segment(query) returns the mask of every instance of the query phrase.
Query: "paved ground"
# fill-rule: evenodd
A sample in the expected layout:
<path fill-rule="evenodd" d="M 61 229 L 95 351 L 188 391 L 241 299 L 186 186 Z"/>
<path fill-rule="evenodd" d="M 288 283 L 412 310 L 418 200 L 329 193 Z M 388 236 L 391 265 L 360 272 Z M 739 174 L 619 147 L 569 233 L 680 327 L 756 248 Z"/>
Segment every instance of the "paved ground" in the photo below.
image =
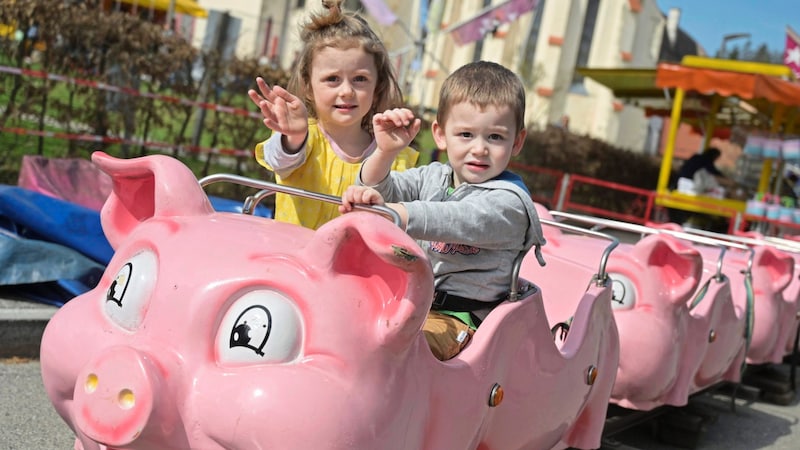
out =
<path fill-rule="evenodd" d="M 668 426 L 670 419 L 648 422 L 617 437 L 617 440 L 631 447 L 652 450 L 669 450 L 683 448 L 693 448 L 689 444 L 696 444 L 698 450 L 753 450 L 757 449 L 794 450 L 800 448 L 800 405 L 796 396 L 790 405 L 780 406 L 760 401 L 737 399 L 733 411 L 729 395 L 716 394 L 712 395 L 705 394 L 693 399 L 687 411 L 698 411 L 711 417 L 713 421 L 705 425 L 705 431 L 695 437 L 679 428 Z M 685 445 L 669 445 L 659 438 L 659 432 L 670 442 L 683 442 Z M 683 410 L 677 410 L 673 414 L 680 416 Z"/>
<path fill-rule="evenodd" d="M 663 416 L 663 420 L 651 421 L 613 437 L 620 445 L 603 447 L 622 450 L 633 448 L 653 450 L 670 450 L 682 448 L 674 442 L 695 443 L 698 450 L 800 449 L 800 405 L 796 394 L 786 407 L 751 399 L 736 399 L 734 412 L 730 396 L 718 393 L 698 396 L 692 399 L 691 407 Z M 52 407 L 43 389 L 38 359 L 38 343 L 47 321 L 57 308 L 32 303 L 0 299 L 0 450 L 57 449 L 73 449 L 73 434 Z M 694 437 L 674 425 L 687 422 L 672 420 L 689 411 L 700 411 L 707 420 L 704 424 L 704 432 Z M 672 445 L 665 443 L 657 438 L 659 433 L 669 438 Z M 788 366 L 777 366 L 784 375 L 788 375 Z"/>
<path fill-rule="evenodd" d="M 69 450 L 73 448 L 74 436 L 51 405 L 42 385 L 39 362 L 35 360 L 6 359 L 0 362 L 0 450 Z"/>
<path fill-rule="evenodd" d="M 52 407 L 43 389 L 40 374 L 40 366 L 38 360 L 6 359 L 0 361 L 0 450 L 57 449 L 72 449 L 74 436 Z M 800 405 L 797 398 L 787 407 L 740 399 L 736 401 L 735 411 L 731 411 L 730 396 L 718 395 L 704 395 L 693 400 L 693 410 L 701 409 L 704 414 L 716 416 L 716 420 L 706 426 L 706 431 L 698 438 L 697 450 L 741 450 L 760 449 L 795 450 L 800 448 Z M 665 444 L 654 437 L 655 422 L 650 422 L 617 436 L 617 440 L 630 447 L 652 450 L 671 450 L 683 447 Z M 661 424 L 662 430 L 674 439 L 688 436 L 685 432 L 668 430 Z"/>

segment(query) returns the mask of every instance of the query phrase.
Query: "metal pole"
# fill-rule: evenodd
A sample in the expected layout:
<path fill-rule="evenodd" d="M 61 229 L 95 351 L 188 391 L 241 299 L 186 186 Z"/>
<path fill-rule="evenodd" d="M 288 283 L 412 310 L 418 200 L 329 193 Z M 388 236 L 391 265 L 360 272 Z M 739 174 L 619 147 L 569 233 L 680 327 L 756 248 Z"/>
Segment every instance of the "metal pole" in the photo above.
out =
<path fill-rule="evenodd" d="M 226 11 L 220 15 L 219 23 L 214 31 L 213 42 L 211 49 L 216 51 L 220 58 L 222 57 L 228 33 L 228 28 L 231 20 L 230 13 Z M 211 94 L 212 84 L 218 80 L 219 76 L 217 67 L 212 68 L 204 67 L 203 81 L 198 94 L 198 98 L 201 103 L 207 103 Z M 199 147 L 206 116 L 206 108 L 200 108 L 197 112 L 197 116 L 191 142 L 194 148 Z"/>
<path fill-rule="evenodd" d="M 281 27 L 281 32 L 279 38 L 279 43 L 277 59 L 278 67 L 283 67 L 284 55 L 286 47 L 286 42 L 288 38 L 289 34 L 288 25 L 289 20 L 292 1 L 290 0 L 286 0 L 284 6 L 283 17 Z"/>
<path fill-rule="evenodd" d="M 174 31 L 172 23 L 175 15 L 176 0 L 170 0 L 167 12 L 166 21 L 167 30 Z"/>
<path fill-rule="evenodd" d="M 570 174 L 565 173 L 561 180 L 561 184 L 556 205 L 555 206 L 555 210 L 559 211 L 563 211 L 566 200 L 567 192 L 570 182 Z"/>
<path fill-rule="evenodd" d="M 725 59 L 726 45 L 727 42 L 733 40 L 745 38 L 750 38 L 752 34 L 748 33 L 734 33 L 730 34 L 724 35 L 721 43 L 721 46 L 718 52 L 718 58 Z"/>

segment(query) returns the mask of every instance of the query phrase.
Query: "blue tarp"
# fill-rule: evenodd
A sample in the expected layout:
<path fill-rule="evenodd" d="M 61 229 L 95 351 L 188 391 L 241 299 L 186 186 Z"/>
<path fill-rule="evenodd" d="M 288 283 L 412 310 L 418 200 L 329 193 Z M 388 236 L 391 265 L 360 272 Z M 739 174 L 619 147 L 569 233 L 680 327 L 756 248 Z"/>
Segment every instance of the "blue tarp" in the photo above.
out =
<path fill-rule="evenodd" d="M 56 243 L 75 250 L 104 266 L 110 261 L 113 251 L 103 233 L 99 217 L 99 212 L 85 207 L 29 190 L 13 186 L 0 186 L 0 226 L 24 238 Z"/>
<path fill-rule="evenodd" d="M 96 285 L 103 273 L 105 266 L 94 261 L 74 250 L 55 243 L 23 238 L 6 230 L 0 229 L 0 285 L 11 294 L 25 298 L 59 306 L 69 299 L 89 290 Z"/>
<path fill-rule="evenodd" d="M 101 227 L 99 211 L 19 187 L 0 185 L 0 286 L 16 295 L 38 301 L 59 305 L 95 286 L 114 253 L 104 234 Z M 209 197 L 216 211 L 241 212 L 242 203 L 218 197 Z M 271 210 L 260 205 L 256 210 L 256 214 L 263 217 L 271 217 Z"/>

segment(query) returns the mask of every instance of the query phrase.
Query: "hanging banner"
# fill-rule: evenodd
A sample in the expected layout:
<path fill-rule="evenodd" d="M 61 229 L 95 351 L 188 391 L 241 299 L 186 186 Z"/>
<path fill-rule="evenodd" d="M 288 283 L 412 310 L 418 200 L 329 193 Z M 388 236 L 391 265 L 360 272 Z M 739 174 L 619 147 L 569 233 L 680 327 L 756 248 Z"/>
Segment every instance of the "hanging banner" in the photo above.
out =
<path fill-rule="evenodd" d="M 388 26 L 393 24 L 397 21 L 397 17 L 386 3 L 382 0 L 362 0 L 361 2 L 371 17 L 372 16 L 381 26 Z"/>
<path fill-rule="evenodd" d="M 496 31 L 498 27 L 504 24 L 512 22 L 517 19 L 521 15 L 534 9 L 538 0 L 510 0 L 505 2 L 487 7 L 475 16 L 467 20 L 450 27 L 445 31 L 450 33 L 457 45 L 465 45 L 480 40 L 487 34 Z"/>

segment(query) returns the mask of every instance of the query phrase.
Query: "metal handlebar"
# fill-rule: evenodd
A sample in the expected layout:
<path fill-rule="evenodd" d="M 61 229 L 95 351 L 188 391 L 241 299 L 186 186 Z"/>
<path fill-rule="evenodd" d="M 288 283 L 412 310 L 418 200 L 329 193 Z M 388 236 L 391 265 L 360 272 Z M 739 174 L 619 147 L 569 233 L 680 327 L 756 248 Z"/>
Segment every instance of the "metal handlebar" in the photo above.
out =
<path fill-rule="evenodd" d="M 341 198 L 331 195 L 314 192 L 261 180 L 257 180 L 233 174 L 220 173 L 207 176 L 199 180 L 200 185 L 204 188 L 209 185 L 220 182 L 228 182 L 262 190 L 253 196 L 249 196 L 245 201 L 243 207 L 243 212 L 247 214 L 253 214 L 258 203 L 266 197 L 278 192 L 310 199 L 341 205 L 342 203 Z M 395 225 L 399 227 L 402 225 L 399 214 L 390 208 L 384 206 L 355 204 L 353 209 L 376 213 L 384 216 L 392 220 Z"/>
<path fill-rule="evenodd" d="M 243 213 L 252 215 L 257 205 L 265 198 L 278 192 L 340 205 L 342 204 L 341 198 L 325 194 L 314 192 L 261 180 L 257 180 L 233 174 L 220 173 L 207 176 L 199 180 L 199 184 L 204 188 L 209 185 L 220 182 L 229 182 L 261 190 L 259 192 L 246 198 L 243 205 Z M 519 274 L 526 252 L 522 252 L 514 259 L 512 270 L 512 276 L 509 294 L 509 300 L 516 300 L 520 297 L 519 286 Z M 376 205 L 364 205 L 356 204 L 353 209 L 375 213 L 385 216 L 393 221 L 396 226 L 401 227 L 402 223 L 399 214 L 388 207 Z"/>
<path fill-rule="evenodd" d="M 598 237 L 612 241 L 611 242 L 602 253 L 597 275 L 597 286 L 604 286 L 607 280 L 606 265 L 611 252 L 619 245 L 619 241 L 616 237 L 603 233 L 553 221 L 545 219 L 540 219 L 541 223 L 577 233 Z"/>
<path fill-rule="evenodd" d="M 752 249 L 742 243 L 725 238 L 729 235 L 723 235 L 716 233 L 694 233 L 694 230 L 677 231 L 666 229 L 650 227 L 624 222 L 556 211 L 550 211 L 551 215 L 563 218 L 591 224 L 598 226 L 648 235 L 655 234 L 666 234 L 684 240 L 696 243 L 720 248 L 720 253 L 718 257 L 716 278 L 721 280 L 723 259 L 727 248 L 734 248 L 745 251 L 749 251 L 750 255 L 748 259 L 748 271 L 752 268 L 754 253 Z"/>

